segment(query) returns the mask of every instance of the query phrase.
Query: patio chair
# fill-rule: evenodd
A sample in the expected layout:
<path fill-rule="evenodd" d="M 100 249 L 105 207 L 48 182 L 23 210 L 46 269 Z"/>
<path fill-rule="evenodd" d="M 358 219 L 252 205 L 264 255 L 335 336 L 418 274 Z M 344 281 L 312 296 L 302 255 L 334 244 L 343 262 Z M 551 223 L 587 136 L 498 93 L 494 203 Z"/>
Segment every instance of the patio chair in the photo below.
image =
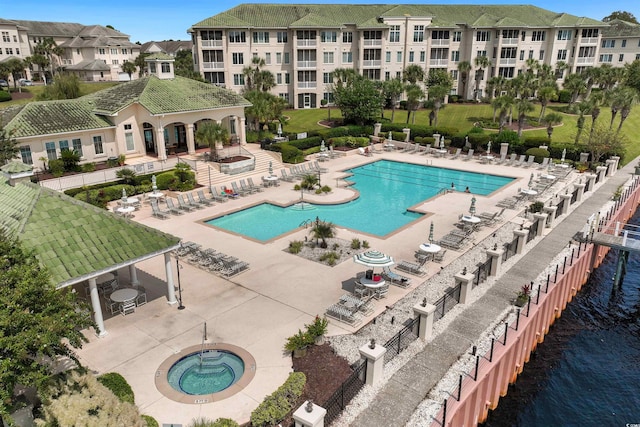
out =
<path fill-rule="evenodd" d="M 134 313 L 135 311 L 136 306 L 135 301 L 128 301 L 126 302 L 121 304 L 120 307 L 120 312 L 124 317 L 128 314 Z"/>
<path fill-rule="evenodd" d="M 318 171 L 321 173 L 327 173 L 328 171 L 328 169 L 320 166 L 317 160 L 313 164 L 314 167 L 316 171 Z"/>
<path fill-rule="evenodd" d="M 469 149 L 469 150 L 466 156 L 464 156 L 462 160 L 464 161 L 468 161 L 472 159 L 474 154 L 474 149 Z"/>
<path fill-rule="evenodd" d="M 139 293 L 135 300 L 135 306 L 139 306 L 143 305 L 147 303 L 147 297 L 145 288 L 139 286 L 137 289 Z"/>
<path fill-rule="evenodd" d="M 397 264 L 397 268 L 402 271 L 408 272 L 408 273 L 420 276 L 426 275 L 426 271 L 423 270 L 420 265 L 406 261 L 401 261 L 401 262 Z"/>
<path fill-rule="evenodd" d="M 503 164 L 505 163 L 507 154 L 505 153 L 503 153 L 497 161 L 496 159 L 496 164 Z"/>
<path fill-rule="evenodd" d="M 326 313 L 327 317 L 335 319 L 353 326 L 357 325 L 361 322 L 361 318 L 357 314 L 352 312 L 345 307 L 338 304 L 334 304 L 327 309 Z"/>
<path fill-rule="evenodd" d="M 170 212 L 168 211 L 164 211 L 160 210 L 159 205 L 158 207 L 157 201 L 153 200 L 151 201 L 152 215 L 155 217 L 157 217 L 161 219 L 166 219 L 170 216 Z"/>
<path fill-rule="evenodd" d="M 526 156 L 524 153 L 523 155 L 519 155 L 521 156 L 514 162 L 514 166 L 520 166 L 525 163 L 526 157 Z"/>
<path fill-rule="evenodd" d="M 434 254 L 433 259 L 434 262 L 438 262 L 438 263 L 442 262 L 447 251 L 446 249 L 443 249 Z"/>
<path fill-rule="evenodd" d="M 233 190 L 235 193 L 240 195 L 241 196 L 245 196 L 249 193 L 247 190 L 243 190 L 239 188 L 237 183 L 235 181 L 231 183 L 231 186 Z"/>
<path fill-rule="evenodd" d="M 196 206 L 192 206 L 186 203 L 181 196 L 183 195 L 178 195 L 177 198 L 178 203 L 178 207 L 182 210 L 188 211 L 190 212 L 194 210 Z"/>
<path fill-rule="evenodd" d="M 198 209 L 203 208 L 204 203 L 199 202 L 194 199 L 193 194 L 193 193 L 189 192 L 191 193 L 187 193 L 187 201 L 186 201 L 189 205 L 194 207 Z"/>
<path fill-rule="evenodd" d="M 389 286 L 390 285 L 386 284 L 384 286 L 375 289 L 374 296 L 375 299 L 379 299 L 386 298 L 387 294 L 388 294 Z"/>
<path fill-rule="evenodd" d="M 547 168 L 548 164 L 549 164 L 550 158 L 548 157 L 544 157 L 546 158 L 543 158 L 542 162 L 538 167 L 538 169 L 543 169 Z"/>
<path fill-rule="evenodd" d="M 460 157 L 462 150 L 461 148 L 457 148 L 455 152 L 452 156 L 451 158 L 454 159 L 456 159 Z"/>
<path fill-rule="evenodd" d="M 392 284 L 404 288 L 408 287 L 411 283 L 411 279 L 399 274 L 394 272 L 388 267 L 383 267 L 382 276 L 388 281 Z"/>
<path fill-rule="evenodd" d="M 517 158 L 517 154 L 515 153 L 511 153 L 510 157 L 506 160 L 505 164 L 507 165 L 511 165 L 515 162 Z"/>
<path fill-rule="evenodd" d="M 221 186 L 221 192 L 227 195 L 227 198 L 237 198 L 241 195 L 237 193 L 239 192 L 227 188 L 226 186 Z"/>
<path fill-rule="evenodd" d="M 213 200 L 215 201 L 222 202 L 226 202 L 228 199 L 228 195 L 227 197 L 226 193 L 218 194 L 218 193 L 215 187 L 211 186 L 210 185 L 209 190 Z"/>
<path fill-rule="evenodd" d="M 176 215 L 180 215 L 183 214 L 182 210 L 175 206 L 173 199 L 172 199 L 168 197 L 164 199 L 167 206 L 169 212 Z"/>
<path fill-rule="evenodd" d="M 285 169 L 282 169 L 281 172 L 281 179 L 284 181 L 289 182 L 293 182 L 294 178 L 294 177 L 287 174 Z"/>
<path fill-rule="evenodd" d="M 255 185 L 255 184 L 250 176 L 247 180 L 249 188 L 256 190 L 254 191 L 257 192 L 261 192 L 264 190 L 259 186 Z M 276 180 L 276 184 L 277 186 L 277 182 Z"/>
<path fill-rule="evenodd" d="M 197 190 L 197 193 L 198 199 L 200 203 L 205 205 L 210 206 L 213 204 L 213 200 L 206 197 L 203 191 L 204 190 Z"/>
<path fill-rule="evenodd" d="M 529 167 L 533 166 L 535 158 L 535 156 L 533 155 L 529 155 L 527 160 L 526 163 L 522 164 L 521 166 L 525 168 L 529 168 Z"/>
<path fill-rule="evenodd" d="M 120 303 L 112 301 L 109 299 L 105 299 L 105 308 L 113 315 L 114 315 L 119 312 L 120 304 Z"/>
<path fill-rule="evenodd" d="M 240 179 L 239 182 L 240 188 L 244 191 L 249 194 L 253 194 L 257 192 L 258 191 L 254 188 L 251 188 L 244 179 Z"/>

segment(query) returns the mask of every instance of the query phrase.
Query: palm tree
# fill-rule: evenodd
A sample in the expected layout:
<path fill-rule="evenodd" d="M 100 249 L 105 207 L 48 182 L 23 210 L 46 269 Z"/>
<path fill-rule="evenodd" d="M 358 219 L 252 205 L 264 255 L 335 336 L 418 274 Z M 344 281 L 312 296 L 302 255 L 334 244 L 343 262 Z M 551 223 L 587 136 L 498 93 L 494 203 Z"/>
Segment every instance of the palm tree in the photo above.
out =
<path fill-rule="evenodd" d="M 475 74 L 475 87 L 474 100 L 478 99 L 480 81 L 484 78 L 484 69 L 489 67 L 491 64 L 490 60 L 486 56 L 477 56 L 474 61 L 475 64 L 478 69 Z"/>
<path fill-rule="evenodd" d="M 407 104 L 407 118 L 406 123 L 409 123 L 409 119 L 413 111 L 413 124 L 415 121 L 415 110 L 416 112 L 424 95 L 424 94 L 421 88 L 416 84 L 410 84 L 406 86 Z"/>
<path fill-rule="evenodd" d="M 585 80 L 580 74 L 569 74 L 564 81 L 563 87 L 571 93 L 570 101 L 568 105 L 570 106 L 574 104 L 578 99 L 581 94 L 585 93 L 587 88 Z"/>
<path fill-rule="evenodd" d="M 582 102 L 578 104 L 578 110 L 579 116 L 577 120 L 577 131 L 575 141 L 576 144 L 579 143 L 580 138 L 582 133 L 584 129 L 584 124 L 585 120 L 584 115 L 590 112 L 592 107 L 588 102 Z"/>
<path fill-rule="evenodd" d="M 549 113 L 544 117 L 544 121 L 547 125 L 547 132 L 549 139 L 549 143 L 551 143 L 551 138 L 553 131 L 553 127 L 557 125 L 562 123 L 562 117 L 560 114 L 556 113 Z"/>
<path fill-rule="evenodd" d="M 135 73 L 136 69 L 136 65 L 132 62 L 125 60 L 122 65 L 122 70 L 123 72 L 128 74 L 129 78 L 129 80 L 132 80 L 132 74 Z"/>
<path fill-rule="evenodd" d="M 433 125 L 436 128 L 438 124 L 438 119 L 439 111 L 442 107 L 444 102 L 445 97 L 450 93 L 451 88 L 444 85 L 438 85 L 428 88 L 428 95 L 430 104 L 433 109 L 434 116 Z M 415 113 L 414 116 L 415 119 Z"/>
<path fill-rule="evenodd" d="M 330 222 L 320 221 L 317 217 L 314 225 L 311 229 L 310 232 L 316 240 L 316 245 L 319 239 L 322 239 L 321 247 L 326 249 L 327 245 L 326 239 L 334 237 L 335 233 L 335 225 Z"/>
<path fill-rule="evenodd" d="M 534 110 L 534 106 L 528 99 L 518 98 L 515 102 L 515 106 L 518 113 L 518 136 L 521 137 L 527 113 Z"/>
<path fill-rule="evenodd" d="M 541 105 L 541 109 L 538 121 L 541 121 L 545 114 L 547 105 L 551 101 L 558 99 L 557 88 L 556 84 L 555 83 L 543 85 L 538 91 L 538 99 Z"/>
<path fill-rule="evenodd" d="M 587 102 L 590 104 L 591 108 L 592 124 L 589 139 L 589 143 L 591 143 L 595 129 L 596 120 L 597 120 L 599 116 L 601 111 L 600 107 L 604 100 L 604 96 L 602 92 L 593 92 Z"/>
<path fill-rule="evenodd" d="M 314 174 L 308 174 L 303 176 L 300 185 L 301 188 L 308 190 L 313 190 L 318 184 L 319 183 L 318 176 Z"/>
<path fill-rule="evenodd" d="M 210 158 L 216 160 L 218 159 L 217 152 L 218 148 L 221 148 L 220 145 L 226 145 L 229 141 L 229 133 L 226 127 L 224 127 L 220 124 L 214 121 L 209 120 L 202 123 L 198 127 L 195 136 L 196 141 L 200 144 L 207 144 L 210 148 Z"/>
<path fill-rule="evenodd" d="M 609 93 L 608 100 L 610 105 L 611 113 L 611 118 L 609 128 L 610 130 L 613 126 L 613 124 L 618 112 L 620 111 L 622 107 L 626 102 L 627 98 L 634 98 L 636 95 L 636 91 L 628 87 L 624 86 L 618 86 Z"/>
<path fill-rule="evenodd" d="M 404 70 L 403 75 L 403 80 L 413 85 L 415 85 L 419 82 L 423 81 L 425 76 L 425 72 L 423 68 L 415 64 L 407 66 Z"/>
<path fill-rule="evenodd" d="M 14 90 L 17 86 L 17 82 L 20 78 L 25 69 L 25 65 L 24 61 L 16 57 L 11 57 L 2 64 L 6 71 L 11 74 L 13 80 Z"/>
<path fill-rule="evenodd" d="M 395 113 L 397 105 L 402 94 L 404 92 L 405 86 L 399 77 L 383 82 L 383 90 L 386 97 L 390 100 L 392 111 L 391 122 L 394 122 Z"/>
<path fill-rule="evenodd" d="M 496 120 L 496 114 L 499 110 L 499 132 L 501 133 L 506 123 L 507 114 L 514 102 L 514 100 L 511 96 L 507 95 L 503 95 L 494 99 L 492 102 L 492 106 L 494 110 L 493 119 L 494 123 Z"/>
<path fill-rule="evenodd" d="M 588 99 L 590 96 L 594 85 L 600 80 L 601 74 L 601 68 L 597 67 L 589 67 L 581 73 L 581 75 L 585 81 L 586 89 L 584 99 Z"/>
<path fill-rule="evenodd" d="M 491 100 L 492 98 L 502 96 L 502 92 L 503 92 L 508 81 L 503 77 L 499 76 L 495 76 L 487 80 L 486 89 L 487 95 Z"/>
<path fill-rule="evenodd" d="M 620 122 L 618 127 L 616 133 L 619 133 L 625 120 L 627 119 L 633 106 L 637 103 L 638 99 L 638 92 L 631 88 L 625 88 L 628 94 L 625 98 L 625 102 L 621 105 L 620 114 Z"/>
<path fill-rule="evenodd" d="M 64 49 L 58 46 L 52 37 L 47 37 L 40 41 L 34 48 L 34 52 L 41 55 L 45 56 L 48 60 L 50 71 L 52 76 L 55 74 L 54 59 L 60 56 L 64 53 Z M 45 83 L 46 85 L 46 78 Z"/>
<path fill-rule="evenodd" d="M 135 58 L 134 63 L 134 64 L 138 69 L 138 75 L 140 78 L 144 75 L 144 71 L 146 66 L 146 63 L 145 58 L 150 54 L 146 53 L 141 53 Z"/>
<path fill-rule="evenodd" d="M 472 69 L 472 64 L 468 61 L 462 61 L 458 63 L 457 68 L 460 74 L 460 78 L 462 85 L 462 89 L 461 93 L 462 99 L 467 99 L 467 84 L 469 73 Z"/>

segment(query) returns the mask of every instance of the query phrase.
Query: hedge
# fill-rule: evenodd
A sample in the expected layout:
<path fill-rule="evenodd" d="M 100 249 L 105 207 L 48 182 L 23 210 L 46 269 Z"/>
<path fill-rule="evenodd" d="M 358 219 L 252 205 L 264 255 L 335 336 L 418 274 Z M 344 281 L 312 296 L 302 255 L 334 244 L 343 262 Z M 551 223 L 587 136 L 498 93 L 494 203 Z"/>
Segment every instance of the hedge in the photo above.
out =
<path fill-rule="evenodd" d="M 315 146 L 319 146 L 321 144 L 322 138 L 318 136 L 313 136 L 315 137 L 310 137 L 302 139 L 290 141 L 286 143 L 301 150 L 304 150 Z"/>
<path fill-rule="evenodd" d="M 146 422 L 147 427 L 159 427 L 159 424 L 157 420 L 151 416 L 142 414 L 144 415 L 141 415 L 142 419 Z"/>
<path fill-rule="evenodd" d="M 282 161 L 286 163 L 299 163 L 304 161 L 304 153 L 299 149 L 287 143 L 280 144 L 280 149 L 282 156 Z"/>
<path fill-rule="evenodd" d="M 122 375 L 114 372 L 106 373 L 97 377 L 98 381 L 112 392 L 121 402 L 125 402 L 133 404 L 135 403 L 134 393 L 130 386 Z"/>
<path fill-rule="evenodd" d="M 12 99 L 11 93 L 0 89 L 0 102 L 11 101 Z"/>
<path fill-rule="evenodd" d="M 302 393 L 306 382 L 306 376 L 301 372 L 292 372 L 289 376 L 285 383 L 281 386 L 273 393 L 265 398 L 263 402 L 252 412 L 250 419 L 253 427 L 259 427 L 275 425 L 287 416 Z"/>
<path fill-rule="evenodd" d="M 334 147 L 338 147 L 347 146 L 352 148 L 361 147 L 369 145 L 370 140 L 369 137 L 359 137 L 348 136 L 344 137 L 337 137 L 329 139 L 329 144 L 333 145 Z"/>
<path fill-rule="evenodd" d="M 524 153 L 528 156 L 532 155 L 536 158 L 533 160 L 537 163 L 541 163 L 544 157 L 549 157 L 549 151 L 545 149 L 536 147 L 533 148 L 530 148 Z"/>

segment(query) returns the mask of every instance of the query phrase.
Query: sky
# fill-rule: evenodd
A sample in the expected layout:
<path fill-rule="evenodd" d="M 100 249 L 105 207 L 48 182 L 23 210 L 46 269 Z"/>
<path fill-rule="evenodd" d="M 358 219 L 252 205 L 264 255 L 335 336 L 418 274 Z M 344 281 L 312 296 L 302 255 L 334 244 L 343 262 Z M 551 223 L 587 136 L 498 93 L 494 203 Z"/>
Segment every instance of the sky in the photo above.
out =
<path fill-rule="evenodd" d="M 169 40 L 190 40 L 187 30 L 191 25 L 243 3 L 236 1 L 208 0 L 134 0 L 113 0 L 106 2 L 89 2 L 85 0 L 58 0 L 54 1 L 34 0 L 11 1 L 5 0 L 0 10 L 0 18 L 60 22 L 72 22 L 88 25 L 110 25 L 122 32 L 129 35 L 132 42 L 138 42 Z M 636 0 L 619 0 L 610 3 L 602 0 L 567 0 L 563 1 L 553 0 L 512 1 L 504 0 L 444 0 L 431 3 L 437 4 L 530 4 L 556 12 L 562 12 L 597 19 L 601 19 L 617 9 L 632 12 L 640 21 L 640 2 Z M 340 2 L 323 0 L 302 1 L 266 1 L 254 0 L 245 3 L 275 3 L 318 4 L 337 3 L 360 4 L 427 4 L 431 2 L 416 0 L 394 1 L 370 1 L 356 0 Z"/>

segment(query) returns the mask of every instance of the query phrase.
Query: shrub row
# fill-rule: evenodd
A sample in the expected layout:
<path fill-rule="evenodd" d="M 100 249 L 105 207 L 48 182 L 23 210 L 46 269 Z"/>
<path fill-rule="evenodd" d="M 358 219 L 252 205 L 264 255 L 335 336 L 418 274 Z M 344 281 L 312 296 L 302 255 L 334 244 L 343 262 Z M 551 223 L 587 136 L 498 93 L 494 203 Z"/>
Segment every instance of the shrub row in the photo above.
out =
<path fill-rule="evenodd" d="M 335 147 L 340 147 L 347 146 L 353 148 L 367 146 L 370 140 L 369 137 L 359 137 L 348 136 L 344 137 L 336 137 L 329 139 L 329 143 Z"/>
<path fill-rule="evenodd" d="M 134 404 L 135 402 L 134 392 L 124 377 L 118 373 L 110 372 L 111 373 L 106 373 L 97 377 L 97 380 L 111 391 L 120 401 Z"/>
<path fill-rule="evenodd" d="M 431 127 L 422 125 L 418 125 L 397 123 L 383 123 L 382 125 L 381 132 L 402 132 L 403 128 L 408 128 L 411 130 L 410 135 L 412 139 L 418 136 L 424 137 L 431 136 L 435 133 L 449 137 L 456 134 L 460 131 L 456 128 L 444 127 Z"/>
<path fill-rule="evenodd" d="M 250 419 L 253 427 L 259 427 L 277 425 L 291 410 L 303 391 L 306 381 L 306 377 L 304 373 L 300 372 L 292 372 L 289 376 L 285 383 L 281 386 L 273 393 L 265 398 L 263 402 L 252 412 Z"/>

